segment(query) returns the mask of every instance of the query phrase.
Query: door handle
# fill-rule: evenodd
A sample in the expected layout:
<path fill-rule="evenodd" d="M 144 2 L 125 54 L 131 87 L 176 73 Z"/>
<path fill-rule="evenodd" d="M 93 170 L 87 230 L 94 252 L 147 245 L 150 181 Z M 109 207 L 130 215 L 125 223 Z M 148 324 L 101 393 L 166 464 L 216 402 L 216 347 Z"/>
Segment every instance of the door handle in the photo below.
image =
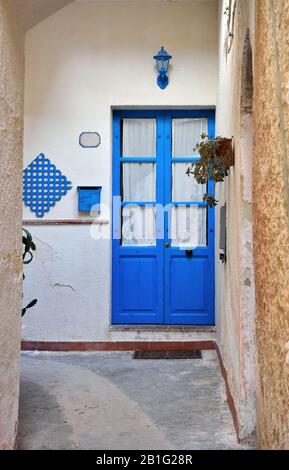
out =
<path fill-rule="evenodd" d="M 188 249 L 187 251 L 186 249 L 186 256 L 189 257 L 193 257 L 193 250 L 192 249 Z"/>
<path fill-rule="evenodd" d="M 171 246 L 171 244 L 169 243 L 165 243 L 164 247 L 165 245 L 165 248 L 170 248 Z"/>

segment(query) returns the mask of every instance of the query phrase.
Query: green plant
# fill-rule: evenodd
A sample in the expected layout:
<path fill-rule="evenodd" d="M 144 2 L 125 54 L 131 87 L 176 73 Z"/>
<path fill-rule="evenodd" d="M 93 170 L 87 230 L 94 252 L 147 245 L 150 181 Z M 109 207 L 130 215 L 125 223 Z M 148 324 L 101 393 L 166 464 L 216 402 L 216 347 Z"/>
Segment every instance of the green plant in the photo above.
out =
<path fill-rule="evenodd" d="M 31 263 L 33 259 L 33 253 L 36 249 L 36 245 L 34 243 L 31 235 L 28 230 L 24 229 L 23 230 L 24 234 L 22 238 L 23 248 L 23 265 L 27 265 Z M 37 302 L 37 299 L 35 299 L 29 303 L 26 307 L 22 309 L 22 317 L 24 316 L 27 310 L 35 306 Z M 25 279 L 25 274 L 23 274 L 23 279 Z"/>
<path fill-rule="evenodd" d="M 226 6 L 224 10 L 224 14 L 225 16 L 229 16 L 230 14 L 230 8 L 231 10 L 230 6 Z"/>
<path fill-rule="evenodd" d="M 218 202 L 215 198 L 215 187 L 216 183 L 223 182 L 225 178 L 229 173 L 229 169 L 232 164 L 232 151 L 228 158 L 228 154 L 229 144 L 232 150 L 231 139 L 226 139 L 220 136 L 219 136 L 212 140 L 210 140 L 206 134 L 201 134 L 201 142 L 197 144 L 194 150 L 199 152 L 201 158 L 190 166 L 187 171 L 187 175 L 189 176 L 193 175 L 197 182 L 202 185 L 207 184 L 210 180 L 214 181 L 214 194 L 205 194 L 203 199 L 211 208 L 217 205 Z"/>

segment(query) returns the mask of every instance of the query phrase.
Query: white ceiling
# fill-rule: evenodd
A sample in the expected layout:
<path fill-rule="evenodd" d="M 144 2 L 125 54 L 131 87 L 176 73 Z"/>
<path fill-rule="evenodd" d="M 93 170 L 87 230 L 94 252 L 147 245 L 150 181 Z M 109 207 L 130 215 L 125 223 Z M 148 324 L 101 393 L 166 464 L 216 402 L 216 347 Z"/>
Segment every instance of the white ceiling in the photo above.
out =
<path fill-rule="evenodd" d="M 41 21 L 48 17 L 54 13 L 58 10 L 73 2 L 75 0 L 9 0 L 14 7 L 18 15 L 21 19 L 23 23 L 26 31 L 31 28 Z"/>
<path fill-rule="evenodd" d="M 219 0 L 73 0 L 77 3 L 92 2 L 126 2 L 124 1 L 133 2 L 141 1 L 152 2 L 165 2 L 169 3 L 186 2 L 215 2 Z"/>
<path fill-rule="evenodd" d="M 105 1 L 109 2 L 116 1 L 128 1 L 126 0 L 9 0 L 14 7 L 17 13 L 24 25 L 26 31 L 28 30 L 46 18 L 50 16 L 60 9 L 66 6 L 74 1 L 80 3 L 89 2 L 94 2 Z M 217 0 L 145 0 L 148 1 L 152 1 L 156 2 L 158 1 L 170 3 L 177 2 L 192 2 L 196 1 L 203 2 L 211 2 Z M 138 0 L 127 0 L 130 1 L 140 1 Z"/>

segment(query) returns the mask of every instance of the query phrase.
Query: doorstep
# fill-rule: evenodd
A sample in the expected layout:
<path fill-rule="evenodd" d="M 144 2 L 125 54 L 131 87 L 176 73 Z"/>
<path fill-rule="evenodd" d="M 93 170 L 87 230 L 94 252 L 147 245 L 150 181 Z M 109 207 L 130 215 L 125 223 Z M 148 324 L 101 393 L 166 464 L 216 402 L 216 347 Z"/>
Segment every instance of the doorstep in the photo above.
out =
<path fill-rule="evenodd" d="M 198 333 L 196 332 L 205 333 L 211 333 L 209 332 L 216 333 L 216 326 L 204 326 L 182 325 L 124 325 L 111 325 L 108 331 L 135 331 L 139 332 L 142 331 L 149 332 L 147 331 L 160 332 L 191 332 Z"/>

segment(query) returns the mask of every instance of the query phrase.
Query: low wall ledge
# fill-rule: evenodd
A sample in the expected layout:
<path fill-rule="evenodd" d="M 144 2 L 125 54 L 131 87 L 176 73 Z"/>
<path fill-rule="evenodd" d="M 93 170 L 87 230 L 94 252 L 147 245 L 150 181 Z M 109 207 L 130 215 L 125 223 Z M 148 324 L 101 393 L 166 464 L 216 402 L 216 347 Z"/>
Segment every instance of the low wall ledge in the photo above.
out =
<path fill-rule="evenodd" d="M 23 225 L 26 226 L 30 226 L 45 225 L 43 226 L 52 225 L 108 225 L 109 221 L 108 220 L 86 219 L 58 219 L 54 220 L 50 219 L 45 219 L 47 220 L 23 220 Z"/>

